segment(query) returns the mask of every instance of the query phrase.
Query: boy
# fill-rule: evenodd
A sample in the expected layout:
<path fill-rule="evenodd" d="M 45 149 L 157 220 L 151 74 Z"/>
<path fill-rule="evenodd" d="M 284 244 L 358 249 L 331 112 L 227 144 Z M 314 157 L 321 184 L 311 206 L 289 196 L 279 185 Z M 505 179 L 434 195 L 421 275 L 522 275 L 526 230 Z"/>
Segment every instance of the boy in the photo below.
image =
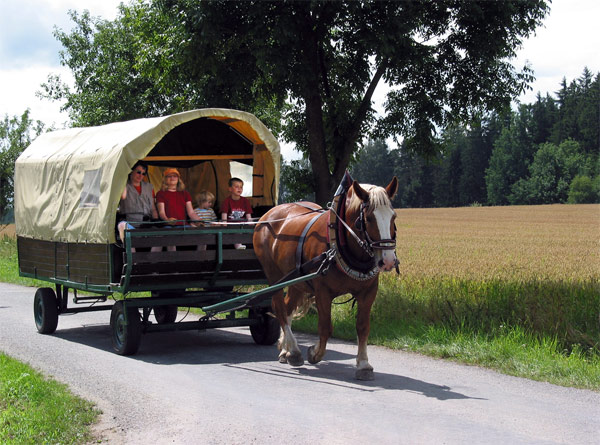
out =
<path fill-rule="evenodd" d="M 241 196 L 243 191 L 243 182 L 240 178 L 233 177 L 228 181 L 230 195 L 223 202 L 220 208 L 221 216 L 221 220 L 229 222 L 237 222 L 251 219 L 252 209 L 250 203 L 246 198 Z M 245 249 L 246 246 L 242 244 L 236 244 L 235 249 Z"/>

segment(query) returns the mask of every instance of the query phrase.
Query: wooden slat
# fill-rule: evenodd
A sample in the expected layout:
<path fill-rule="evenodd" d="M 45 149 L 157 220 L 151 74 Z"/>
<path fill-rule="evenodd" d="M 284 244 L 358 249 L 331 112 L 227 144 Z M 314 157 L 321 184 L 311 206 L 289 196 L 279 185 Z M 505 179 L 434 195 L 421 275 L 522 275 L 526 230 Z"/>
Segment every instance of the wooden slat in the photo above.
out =
<path fill-rule="evenodd" d="M 132 230 L 131 243 L 132 247 L 137 247 L 169 246 L 173 245 L 178 246 L 190 246 L 203 245 L 214 246 L 217 242 L 217 234 L 208 234 L 191 230 L 190 233 L 174 235 L 168 233 L 168 230 L 158 230 L 161 234 L 155 236 L 156 230 L 151 231 L 152 235 L 146 236 L 136 234 L 136 230 Z M 253 233 L 224 233 L 222 236 L 223 244 L 231 245 L 239 243 L 247 245 L 251 245 L 253 238 Z M 148 232 L 146 229 L 142 231 Z"/>
<path fill-rule="evenodd" d="M 202 262 L 198 261 L 194 262 L 177 262 L 167 263 L 163 262 L 151 263 L 136 263 L 132 265 L 132 274 L 137 275 L 145 274 L 182 273 L 204 272 L 213 273 L 217 270 L 215 262 Z M 252 271 L 262 271 L 259 261 L 253 260 L 248 260 L 246 261 L 224 261 L 221 268 L 223 273 Z"/>
<path fill-rule="evenodd" d="M 143 286 L 167 285 L 171 284 L 175 287 L 184 283 L 199 283 L 203 282 L 207 284 L 213 279 L 212 274 L 208 273 L 203 274 L 197 273 L 189 273 L 187 274 L 168 274 L 146 275 L 131 275 L 129 285 L 130 287 Z M 243 272 L 234 272 L 220 274 L 218 278 L 214 283 L 213 286 L 217 287 L 226 280 L 239 282 L 250 281 L 258 281 L 266 284 L 266 280 L 262 271 L 247 271 Z"/>

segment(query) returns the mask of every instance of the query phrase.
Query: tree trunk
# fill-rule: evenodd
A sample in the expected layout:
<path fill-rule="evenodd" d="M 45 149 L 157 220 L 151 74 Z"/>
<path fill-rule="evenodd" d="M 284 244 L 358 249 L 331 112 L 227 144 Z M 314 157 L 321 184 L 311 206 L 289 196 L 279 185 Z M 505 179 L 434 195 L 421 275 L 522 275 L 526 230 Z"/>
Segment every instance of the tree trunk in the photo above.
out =
<path fill-rule="evenodd" d="M 315 201 L 319 204 L 324 206 L 332 197 L 333 183 L 328 161 L 323 120 L 323 104 L 321 94 L 320 75 L 321 71 L 319 61 L 317 39 L 315 35 L 311 17 L 307 15 L 302 29 L 301 50 L 302 58 L 306 68 L 304 77 L 303 94 L 306 105 L 306 122 L 308 134 L 308 155 L 312 170 L 315 187 Z"/>

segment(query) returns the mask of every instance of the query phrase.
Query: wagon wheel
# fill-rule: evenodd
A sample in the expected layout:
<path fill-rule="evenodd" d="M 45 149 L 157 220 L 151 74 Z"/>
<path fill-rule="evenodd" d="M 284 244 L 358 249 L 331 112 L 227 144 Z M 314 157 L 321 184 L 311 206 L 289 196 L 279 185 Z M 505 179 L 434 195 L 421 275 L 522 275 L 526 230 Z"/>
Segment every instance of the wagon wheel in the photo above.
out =
<path fill-rule="evenodd" d="M 55 332 L 58 322 L 58 302 L 54 290 L 50 288 L 45 287 L 43 288 L 38 288 L 35 294 L 34 301 L 34 319 L 38 332 L 44 334 L 50 334 Z"/>
<path fill-rule="evenodd" d="M 112 331 L 112 344 L 115 351 L 121 355 L 131 355 L 136 353 L 139 347 L 141 340 L 141 324 L 140 315 L 138 309 L 134 307 L 126 307 L 127 324 L 125 320 L 125 307 L 123 301 L 117 301 L 113 306 L 111 312 L 111 318 L 110 323 Z"/>
<path fill-rule="evenodd" d="M 250 309 L 250 318 L 258 318 L 259 324 L 250 326 L 250 330 L 252 337 L 256 344 L 265 345 L 272 345 L 278 340 L 280 333 L 280 326 L 278 320 L 274 317 L 268 314 L 268 310 L 264 309 L 262 310 Z"/>
<path fill-rule="evenodd" d="M 163 324 L 176 322 L 175 321 L 177 317 L 178 309 L 176 305 L 167 305 L 163 306 L 157 306 L 153 308 L 154 316 L 158 324 Z"/>

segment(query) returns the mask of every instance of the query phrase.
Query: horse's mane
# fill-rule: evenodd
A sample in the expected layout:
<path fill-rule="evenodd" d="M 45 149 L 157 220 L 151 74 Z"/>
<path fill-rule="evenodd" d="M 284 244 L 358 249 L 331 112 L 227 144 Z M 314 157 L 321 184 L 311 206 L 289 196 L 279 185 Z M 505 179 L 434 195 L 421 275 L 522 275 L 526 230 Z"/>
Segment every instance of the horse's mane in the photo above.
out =
<path fill-rule="evenodd" d="M 392 207 L 392 205 L 388 195 L 384 187 L 368 184 L 359 184 L 363 189 L 369 193 L 369 205 L 367 209 L 367 214 L 370 214 L 378 208 L 382 206 Z M 353 193 L 347 207 L 347 212 L 351 212 L 358 211 L 362 201 L 355 193 Z"/>

